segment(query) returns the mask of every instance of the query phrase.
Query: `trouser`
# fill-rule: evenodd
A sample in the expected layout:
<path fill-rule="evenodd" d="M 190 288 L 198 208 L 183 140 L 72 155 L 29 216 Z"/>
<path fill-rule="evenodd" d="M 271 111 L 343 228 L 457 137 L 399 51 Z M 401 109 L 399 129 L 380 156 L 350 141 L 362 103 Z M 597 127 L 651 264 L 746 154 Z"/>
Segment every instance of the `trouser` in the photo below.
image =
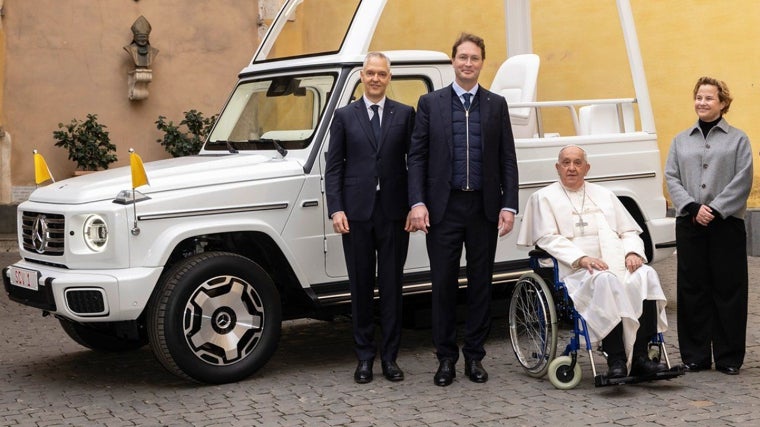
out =
<path fill-rule="evenodd" d="M 677 312 L 679 345 L 682 362 L 711 366 L 711 355 L 716 366 L 729 367 L 741 367 L 745 357 L 748 299 L 748 279 L 745 224 L 742 219 L 731 217 L 724 219 L 717 217 L 706 227 L 693 223 L 690 216 L 678 217 L 676 224 L 677 256 Z"/>
<path fill-rule="evenodd" d="M 644 300 L 642 303 L 642 313 L 639 319 L 639 324 L 633 349 L 633 358 L 642 357 L 647 357 L 648 349 L 648 344 L 657 332 L 657 306 L 656 301 L 650 300 Z M 626 352 L 624 347 L 623 334 L 623 326 L 621 321 L 602 341 L 602 346 L 608 357 L 608 365 L 616 361 L 626 361 Z"/>
<path fill-rule="evenodd" d="M 378 196 L 372 216 L 368 221 L 349 221 L 350 233 L 343 234 L 343 244 L 351 292 L 353 332 L 356 356 L 360 360 L 373 360 L 377 351 L 374 335 L 374 293 L 376 281 L 379 295 L 382 340 L 380 353 L 382 361 L 395 361 L 399 350 L 402 319 L 402 288 L 403 268 L 407 254 L 409 234 L 404 229 L 404 220 L 389 220 L 383 213 Z"/>
<path fill-rule="evenodd" d="M 498 230 L 497 224 L 486 219 L 483 208 L 482 194 L 478 191 L 472 192 L 452 191 L 444 217 L 440 222 L 431 226 L 426 241 L 430 261 L 432 284 L 432 319 L 433 339 L 438 359 L 458 360 L 459 350 L 456 340 L 456 307 L 460 266 L 463 244 L 466 254 L 467 298 L 467 314 L 462 352 L 466 360 L 482 360 L 485 355 L 484 345 L 490 329 L 490 321 L 491 285 Z"/>

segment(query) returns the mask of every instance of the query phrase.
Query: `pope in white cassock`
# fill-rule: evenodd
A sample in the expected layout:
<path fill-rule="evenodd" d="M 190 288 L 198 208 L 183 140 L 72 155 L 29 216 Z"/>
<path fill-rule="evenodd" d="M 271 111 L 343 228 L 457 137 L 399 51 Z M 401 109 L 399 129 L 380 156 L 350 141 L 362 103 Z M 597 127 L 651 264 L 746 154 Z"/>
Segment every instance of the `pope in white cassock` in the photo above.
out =
<path fill-rule="evenodd" d="M 642 231 L 614 193 L 604 187 L 584 181 L 590 168 L 585 151 L 576 146 L 567 146 L 560 151 L 556 167 L 561 180 L 534 193 L 527 202 L 517 243 L 526 246 L 538 246 L 558 260 L 560 280 L 564 281 L 575 308 L 586 321 L 592 342 L 602 341 L 602 346 L 608 357 L 608 378 L 626 377 L 630 365 L 632 376 L 651 375 L 667 369 L 665 365 L 650 360 L 647 353 L 648 343 L 653 335 L 668 329 L 665 309 L 666 301 L 657 273 L 646 262 L 643 242 L 639 236 Z"/>

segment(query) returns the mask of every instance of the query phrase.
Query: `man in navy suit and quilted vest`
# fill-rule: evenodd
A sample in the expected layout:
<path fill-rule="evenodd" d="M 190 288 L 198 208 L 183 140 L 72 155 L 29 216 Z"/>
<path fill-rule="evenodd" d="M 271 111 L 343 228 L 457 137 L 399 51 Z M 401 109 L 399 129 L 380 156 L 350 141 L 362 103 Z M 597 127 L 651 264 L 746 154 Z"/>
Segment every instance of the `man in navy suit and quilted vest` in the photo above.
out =
<path fill-rule="evenodd" d="M 473 382 L 486 383 L 488 375 L 481 362 L 485 355 L 484 345 L 490 326 L 491 285 L 497 238 L 511 232 L 518 207 L 518 175 L 514 142 L 506 102 L 504 98 L 481 87 L 477 82 L 485 59 L 485 45 L 481 37 L 464 33 L 456 40 L 452 49 L 452 63 L 456 79 L 451 85 L 420 97 L 408 159 L 411 229 L 425 231 L 432 278 L 433 339 L 439 364 L 433 383 L 439 386 L 446 386 L 452 383 L 459 354 L 456 338 L 456 304 L 462 247 L 466 249 L 467 313 L 462 351 L 465 361 L 465 375 Z"/>

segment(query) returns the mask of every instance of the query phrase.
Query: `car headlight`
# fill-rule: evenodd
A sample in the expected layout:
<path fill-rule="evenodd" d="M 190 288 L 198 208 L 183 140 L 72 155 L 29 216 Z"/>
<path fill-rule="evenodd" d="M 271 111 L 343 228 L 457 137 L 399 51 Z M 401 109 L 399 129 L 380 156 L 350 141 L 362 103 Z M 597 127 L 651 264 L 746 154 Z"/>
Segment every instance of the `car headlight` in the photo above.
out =
<path fill-rule="evenodd" d="M 104 219 L 98 215 L 91 215 L 84 221 L 83 232 L 85 242 L 90 249 L 97 252 L 100 252 L 104 250 L 108 240 L 108 228 Z"/>

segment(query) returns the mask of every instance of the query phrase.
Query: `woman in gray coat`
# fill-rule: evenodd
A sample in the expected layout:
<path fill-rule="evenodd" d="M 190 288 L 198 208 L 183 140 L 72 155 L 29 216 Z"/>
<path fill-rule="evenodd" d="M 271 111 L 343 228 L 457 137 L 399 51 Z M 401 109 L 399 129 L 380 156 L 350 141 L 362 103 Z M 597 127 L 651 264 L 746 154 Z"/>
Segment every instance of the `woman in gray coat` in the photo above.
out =
<path fill-rule="evenodd" d="M 676 209 L 678 336 L 682 361 L 687 370 L 694 371 L 710 369 L 713 362 L 718 371 L 731 375 L 737 375 L 745 357 L 746 338 L 748 277 L 744 216 L 753 178 L 752 154 L 749 139 L 744 132 L 729 125 L 723 116 L 728 112 L 732 99 L 728 88 L 724 82 L 710 77 L 701 77 L 694 88 L 694 107 L 698 117 L 697 122 L 677 135 L 672 142 L 665 168 L 666 180 L 671 199 Z"/>

